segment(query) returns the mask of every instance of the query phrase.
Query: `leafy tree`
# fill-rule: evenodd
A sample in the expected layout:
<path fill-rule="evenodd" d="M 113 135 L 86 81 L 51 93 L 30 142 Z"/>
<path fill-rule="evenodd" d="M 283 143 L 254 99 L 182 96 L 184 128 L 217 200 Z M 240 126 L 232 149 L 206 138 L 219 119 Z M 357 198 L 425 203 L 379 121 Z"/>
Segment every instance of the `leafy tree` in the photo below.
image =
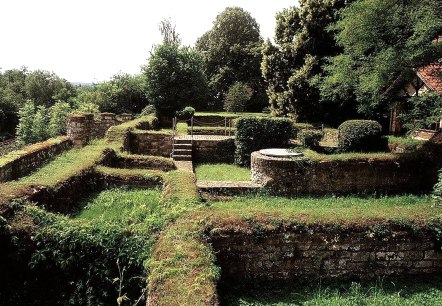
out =
<path fill-rule="evenodd" d="M 49 138 L 48 123 L 48 119 L 47 110 L 45 106 L 41 105 L 38 105 L 33 120 L 32 134 L 35 136 L 33 137 L 35 142 L 43 141 Z"/>
<path fill-rule="evenodd" d="M 27 144 L 35 142 L 35 136 L 33 130 L 34 119 L 35 113 L 35 106 L 32 101 L 28 100 L 18 112 L 19 116 L 19 123 L 17 127 L 16 137 L 18 142 L 23 144 Z"/>
<path fill-rule="evenodd" d="M 75 90 L 71 83 L 70 83 L 51 72 L 39 70 L 28 73 L 25 82 L 25 89 L 27 98 L 33 100 L 36 105 L 44 105 L 48 107 L 54 104 L 58 100 L 66 102 L 71 98 L 75 96 Z"/>
<path fill-rule="evenodd" d="M 65 102 L 58 102 L 50 108 L 49 131 L 49 136 L 54 137 L 60 135 L 65 135 L 66 133 L 67 116 L 72 110 L 69 104 Z"/>
<path fill-rule="evenodd" d="M 343 10 L 341 14 L 341 19 L 331 28 L 337 32 L 336 37 L 338 45 L 343 48 L 343 53 L 333 57 L 326 67 L 327 75 L 321 87 L 323 97 L 334 100 L 351 100 L 355 95 L 358 102 L 359 111 L 367 116 L 378 116 L 383 113 L 389 97 L 385 94 L 387 89 L 398 76 L 406 74 L 412 69 L 433 61 L 442 56 L 442 48 L 440 44 L 432 43 L 433 38 L 442 31 L 442 17 L 440 0 L 359 0 Z"/>
<path fill-rule="evenodd" d="M 260 71 L 262 42 L 258 23 L 249 13 L 238 7 L 228 7 L 216 17 L 212 29 L 201 36 L 196 43 L 196 48 L 201 51 L 204 55 L 206 66 L 206 74 L 209 81 L 210 89 L 214 99 L 215 107 L 220 109 L 225 95 L 230 87 L 236 82 L 241 82 L 251 87 L 254 93 L 252 100 L 257 96 L 264 91 L 263 82 Z M 256 108 L 264 107 L 267 103 L 263 105 L 261 101 Z"/>
<path fill-rule="evenodd" d="M 238 82 L 230 87 L 226 95 L 224 103 L 224 110 L 231 112 L 244 112 L 246 107 L 247 102 L 251 99 L 251 88 L 246 85 L 242 83 Z"/>
<path fill-rule="evenodd" d="M 175 24 L 173 24 L 171 19 L 169 18 L 170 19 L 165 19 L 160 22 L 159 26 L 159 30 L 161 34 L 163 37 L 163 43 L 166 44 L 172 44 L 179 45 L 181 44 L 181 40 L 178 33 L 177 33 Z"/>
<path fill-rule="evenodd" d="M 335 55 L 341 51 L 336 45 L 332 33 L 328 31 L 328 27 L 335 21 L 337 11 L 345 6 L 348 1 L 342 0 L 299 0 L 300 6 L 286 9 L 276 15 L 277 24 L 275 32 L 275 40 L 276 46 L 269 41 L 266 42 L 263 51 L 262 73 L 266 83 L 272 113 L 278 116 L 288 116 L 300 121 L 332 120 L 324 115 L 330 114 L 333 119 L 337 114 L 335 105 L 330 105 L 325 101 L 320 105 L 319 77 L 323 74 L 322 66 L 328 56 Z"/>
<path fill-rule="evenodd" d="M 400 116 L 400 120 L 402 121 L 404 126 L 408 131 L 412 131 L 416 129 L 430 127 L 430 125 L 441 120 L 442 116 L 442 96 L 436 93 L 430 92 L 418 96 L 414 96 L 407 100 L 407 111 Z"/>
<path fill-rule="evenodd" d="M 180 47 L 175 44 L 162 44 L 155 47 L 149 59 L 148 65 L 143 68 L 146 81 L 147 96 L 150 102 L 154 104 L 158 112 L 162 115 L 173 116 L 176 111 L 180 110 L 185 106 L 189 105 L 199 109 L 206 101 L 208 94 L 207 80 L 203 72 L 203 59 L 201 54 L 197 51 L 188 47 Z"/>

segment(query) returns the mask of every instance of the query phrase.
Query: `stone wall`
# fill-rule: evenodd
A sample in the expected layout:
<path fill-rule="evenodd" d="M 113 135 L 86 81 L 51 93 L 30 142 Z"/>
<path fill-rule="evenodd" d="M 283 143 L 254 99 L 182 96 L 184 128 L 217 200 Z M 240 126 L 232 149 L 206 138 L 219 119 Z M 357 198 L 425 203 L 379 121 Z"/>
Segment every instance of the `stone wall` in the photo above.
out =
<path fill-rule="evenodd" d="M 129 149 L 130 153 L 135 154 L 151 155 L 156 156 L 170 157 L 172 150 L 172 135 L 167 133 L 151 132 L 136 132 L 130 134 L 129 143 Z"/>
<path fill-rule="evenodd" d="M 0 166 L 0 182 L 3 182 L 11 180 L 15 180 L 30 173 L 35 170 L 54 156 L 59 154 L 71 148 L 72 146 L 72 141 L 67 137 L 58 137 L 57 139 L 53 139 L 43 142 L 34 144 L 24 148 L 22 150 L 8 154 L 3 157 L 6 161 L 3 165 Z"/>
<path fill-rule="evenodd" d="M 302 159 L 275 158 L 262 155 L 258 152 L 253 152 L 251 163 L 252 180 L 262 184 L 276 193 L 289 194 L 313 194 L 317 195 L 324 194 L 381 193 L 395 194 L 406 193 L 422 193 L 431 191 L 437 180 L 437 172 L 441 165 L 431 158 L 406 157 L 378 159 L 366 158 L 359 158 L 344 160 L 331 160 L 313 161 Z"/>
<path fill-rule="evenodd" d="M 234 138 L 230 139 L 220 140 L 215 139 L 199 140 L 193 140 L 193 161 L 199 163 L 234 163 L 234 153 L 235 149 Z"/>
<path fill-rule="evenodd" d="M 223 281 L 232 282 L 281 280 L 288 281 L 301 280 L 347 278 L 369 279 L 389 275 L 416 275 L 442 273 L 442 252 L 435 246 L 435 240 L 429 232 L 423 230 L 417 234 L 401 230 L 395 231 L 388 236 L 380 238 L 366 228 L 353 229 L 344 233 L 324 232 L 320 226 L 316 229 L 311 229 L 307 232 L 291 231 L 268 232 L 251 234 L 240 233 L 231 231 L 213 235 L 211 239 L 218 263 L 221 267 Z"/>
<path fill-rule="evenodd" d="M 111 113 L 99 113 L 96 120 L 92 114 L 72 114 L 68 115 L 67 130 L 67 134 L 72 140 L 75 146 L 81 147 L 87 144 L 91 139 L 96 138 L 100 138 L 104 137 L 108 129 L 113 126 L 132 120 L 133 120 L 133 115 L 129 114 L 121 114 L 121 120 L 117 119 L 115 114 Z"/>

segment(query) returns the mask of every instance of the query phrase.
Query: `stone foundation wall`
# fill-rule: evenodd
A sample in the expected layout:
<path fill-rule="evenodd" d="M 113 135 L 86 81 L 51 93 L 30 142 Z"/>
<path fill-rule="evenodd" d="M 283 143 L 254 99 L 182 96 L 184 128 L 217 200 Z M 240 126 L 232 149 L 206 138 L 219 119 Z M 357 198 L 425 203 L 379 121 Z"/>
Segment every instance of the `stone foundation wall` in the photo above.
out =
<path fill-rule="evenodd" d="M 380 276 L 412 274 L 416 275 L 442 273 L 442 252 L 435 245 L 433 237 L 427 231 L 422 231 L 418 235 L 405 231 L 395 231 L 388 237 L 377 238 L 365 230 L 351 231 L 344 233 L 327 233 L 317 229 L 305 233 L 295 232 L 267 232 L 256 234 L 249 234 L 230 232 L 212 236 L 211 240 L 219 264 L 222 270 L 222 279 L 231 282 L 282 280 L 299 280 L 347 278 L 372 279 Z"/>
<path fill-rule="evenodd" d="M 172 150 L 172 135 L 167 133 L 147 132 L 140 133 L 131 133 L 129 140 L 129 151 L 133 154 L 137 154 L 150 155 L 157 156 L 170 157 Z"/>
<path fill-rule="evenodd" d="M 431 191 L 437 180 L 437 172 L 440 167 L 434 161 L 427 158 L 407 158 L 373 159 L 367 158 L 361 159 L 310 161 L 267 157 L 255 151 L 252 155 L 251 168 L 252 180 L 262 184 L 276 193 L 289 194 L 341 194 L 364 193 L 386 193 L 390 194 L 411 193 L 421 193 Z"/>
<path fill-rule="evenodd" d="M 234 139 L 229 139 L 225 140 L 193 140 L 193 161 L 200 163 L 234 163 L 234 154 L 235 148 Z"/>
<path fill-rule="evenodd" d="M 58 137 L 56 143 L 51 140 L 28 146 L 24 148 L 16 154 L 14 152 L 10 153 L 12 155 L 5 155 L 4 158 L 10 160 L 0 167 L 0 182 L 15 180 L 28 174 L 42 165 L 53 157 L 71 148 L 72 146 L 72 141 L 67 137 Z"/>
<path fill-rule="evenodd" d="M 113 126 L 132 120 L 133 120 L 133 115 L 129 114 L 121 114 L 121 120 L 117 119 L 115 114 L 111 113 L 99 113 L 97 121 L 92 114 L 71 114 L 68 116 L 67 129 L 67 134 L 72 140 L 75 146 L 81 147 L 87 144 L 91 139 L 96 138 L 100 138 L 104 137 L 108 129 Z"/>

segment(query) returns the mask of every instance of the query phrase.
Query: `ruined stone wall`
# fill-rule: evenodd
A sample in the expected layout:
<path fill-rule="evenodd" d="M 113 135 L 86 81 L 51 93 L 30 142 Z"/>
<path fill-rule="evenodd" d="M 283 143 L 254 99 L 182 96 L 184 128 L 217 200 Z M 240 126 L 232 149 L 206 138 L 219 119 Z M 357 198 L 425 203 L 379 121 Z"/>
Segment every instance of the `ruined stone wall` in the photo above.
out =
<path fill-rule="evenodd" d="M 267 157 L 255 151 L 252 155 L 251 167 L 252 179 L 277 193 L 288 194 L 341 194 L 364 193 L 386 193 L 390 194 L 411 193 L 421 193 L 431 191 L 437 180 L 437 171 L 440 167 L 428 158 L 392 158 L 380 159 L 362 158 L 343 160 L 332 160 L 314 161 Z"/>
<path fill-rule="evenodd" d="M 54 142 L 54 139 L 39 143 L 34 144 L 24 148 L 16 153 L 12 152 L 8 155 L 3 156 L 8 161 L 0 166 L 0 182 L 3 182 L 17 179 L 26 175 L 35 170 L 50 159 L 50 158 L 63 152 L 71 148 L 72 146 L 72 141 L 67 137 L 58 137 Z"/>
<path fill-rule="evenodd" d="M 436 247 L 434 239 L 430 233 L 423 231 L 418 234 L 405 231 L 395 231 L 387 237 L 378 237 L 364 229 L 357 231 L 349 231 L 345 233 L 327 233 L 318 229 L 301 233 L 296 231 L 248 234 L 235 232 L 224 233 L 212 236 L 211 241 L 219 264 L 222 270 L 222 279 L 231 282 L 279 280 L 301 280 L 345 278 L 369 279 L 387 275 L 398 275 L 411 274 L 422 275 L 442 272 L 442 252 Z"/>
<path fill-rule="evenodd" d="M 115 114 L 111 113 L 99 113 L 96 120 L 92 114 L 72 114 L 68 115 L 67 130 L 67 134 L 72 140 L 77 147 L 81 147 L 87 144 L 91 139 L 96 138 L 100 138 L 104 137 L 108 129 L 113 126 L 132 120 L 133 120 L 133 115 L 129 114 L 121 114 L 121 120 L 117 119 Z"/>
<path fill-rule="evenodd" d="M 193 141 L 193 160 L 198 163 L 234 163 L 234 154 L 235 148 L 234 139 L 233 139 L 220 140 L 212 139 L 202 140 L 198 139 Z"/>
<path fill-rule="evenodd" d="M 138 132 L 134 133 L 131 133 L 129 140 L 129 151 L 133 154 L 138 154 L 158 156 L 169 157 L 172 152 L 172 135 L 167 133 L 149 132 Z"/>

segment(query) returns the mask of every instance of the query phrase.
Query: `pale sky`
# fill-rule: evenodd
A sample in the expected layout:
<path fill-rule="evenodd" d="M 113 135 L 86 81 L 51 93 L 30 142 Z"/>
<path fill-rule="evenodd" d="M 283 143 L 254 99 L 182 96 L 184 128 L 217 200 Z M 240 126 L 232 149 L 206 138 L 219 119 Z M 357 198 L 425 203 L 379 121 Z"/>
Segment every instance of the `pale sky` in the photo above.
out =
<path fill-rule="evenodd" d="M 71 82 L 98 82 L 107 80 L 114 74 L 121 71 L 133 74 L 140 72 L 140 66 L 146 64 L 153 45 L 161 42 L 161 36 L 158 29 L 159 22 L 165 18 L 171 18 L 176 24 L 176 28 L 185 45 L 193 45 L 198 37 L 210 29 L 216 16 L 228 6 L 238 6 L 250 12 L 260 25 L 263 38 L 273 38 L 274 34 L 276 12 L 297 4 L 296 0 L 162 0 L 154 1 L 136 0 L 0 0 L 0 66 L 2 70 L 27 66 L 30 70 L 41 69 L 52 71 Z"/>

